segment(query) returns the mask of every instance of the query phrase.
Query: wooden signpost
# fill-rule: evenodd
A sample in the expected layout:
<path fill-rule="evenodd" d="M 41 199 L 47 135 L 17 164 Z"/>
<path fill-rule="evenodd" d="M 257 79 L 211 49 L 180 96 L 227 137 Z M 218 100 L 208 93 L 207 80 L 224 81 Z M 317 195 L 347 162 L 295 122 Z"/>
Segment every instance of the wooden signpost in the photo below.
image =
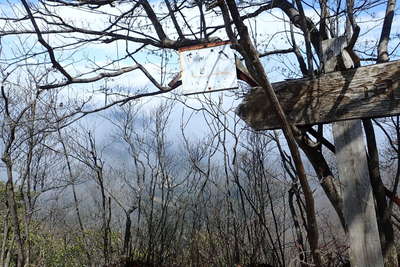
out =
<path fill-rule="evenodd" d="M 340 56 L 346 69 L 352 67 L 352 62 L 345 48 L 347 43 L 344 37 L 326 41 L 323 45 L 325 69 L 326 73 L 313 80 L 307 79 L 290 80 L 273 84 L 277 95 L 290 123 L 300 126 L 333 122 L 333 132 L 339 176 L 343 185 L 344 207 L 344 215 L 348 230 L 350 245 L 350 261 L 352 266 L 361 267 L 384 267 L 374 205 L 374 201 L 369 176 L 361 123 L 361 118 L 385 117 L 400 114 L 400 61 L 378 64 L 340 71 L 332 72 L 337 64 L 336 58 Z M 262 88 L 254 88 L 245 98 L 237 109 L 237 113 L 248 125 L 257 130 L 275 129 L 280 127 L 279 121 Z"/>
<path fill-rule="evenodd" d="M 369 176 L 361 122 L 361 118 L 387 117 L 400 114 L 400 61 L 396 61 L 355 68 L 350 55 L 346 50 L 347 40 L 345 36 L 323 41 L 322 46 L 324 53 L 323 57 L 325 74 L 313 79 L 300 79 L 284 81 L 273 84 L 277 96 L 290 123 L 299 126 L 312 125 L 333 122 L 333 132 L 339 176 L 343 185 L 344 215 L 348 230 L 350 245 L 350 262 L 353 267 L 384 267 L 374 205 L 374 201 Z M 245 97 L 243 102 L 238 106 L 236 112 L 246 123 L 256 130 L 276 129 L 281 127 L 279 120 L 263 89 L 255 86 Z M 237 78 L 245 81 L 254 87 L 255 81 L 238 60 L 235 62 Z M 178 74 L 169 85 L 174 89 L 182 84 L 182 75 Z M 339 57 L 345 70 L 341 71 L 334 71 Z"/>

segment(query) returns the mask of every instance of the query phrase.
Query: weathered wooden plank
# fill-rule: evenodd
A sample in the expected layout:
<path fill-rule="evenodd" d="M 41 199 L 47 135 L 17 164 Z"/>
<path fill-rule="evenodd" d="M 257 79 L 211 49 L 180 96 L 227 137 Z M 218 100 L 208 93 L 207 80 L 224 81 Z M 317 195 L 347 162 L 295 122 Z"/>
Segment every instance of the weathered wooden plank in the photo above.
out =
<path fill-rule="evenodd" d="M 371 65 L 343 71 L 327 73 L 314 80 L 302 79 L 274 83 L 273 86 L 290 122 L 299 125 L 310 125 L 350 119 L 380 117 L 396 115 L 400 114 L 400 60 L 386 63 Z M 245 100 L 236 109 L 237 114 L 253 128 L 259 130 L 280 128 L 279 121 L 268 100 L 262 88 L 255 88 L 245 96 Z"/>
<path fill-rule="evenodd" d="M 384 266 L 380 243 L 373 198 L 372 190 L 369 177 L 367 161 L 363 137 L 363 133 L 361 125 L 361 120 L 348 120 L 333 123 L 333 131 L 339 177 L 343 186 L 343 191 L 344 203 L 343 207 L 345 220 L 347 225 L 350 244 L 350 261 L 352 267 L 382 267 Z"/>

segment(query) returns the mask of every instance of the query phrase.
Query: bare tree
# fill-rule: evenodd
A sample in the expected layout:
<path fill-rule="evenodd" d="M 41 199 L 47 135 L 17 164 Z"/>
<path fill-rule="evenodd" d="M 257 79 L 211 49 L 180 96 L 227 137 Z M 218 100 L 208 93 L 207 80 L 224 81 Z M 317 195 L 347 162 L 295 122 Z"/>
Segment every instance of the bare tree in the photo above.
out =
<path fill-rule="evenodd" d="M 7 189 L 10 214 L 13 224 L 20 265 L 29 257 L 24 251 L 25 241 L 21 232 L 15 193 L 13 156 L 19 145 L 18 138 L 20 122 L 30 115 L 32 120 L 41 121 L 31 109 L 44 93 L 74 88 L 79 90 L 83 86 L 91 83 L 106 95 L 105 105 L 90 106 L 88 99 L 77 101 L 74 111 L 69 110 L 69 114 L 74 114 L 76 119 L 118 104 L 128 105 L 130 101 L 171 91 L 177 85 L 166 85 L 171 72 L 177 71 L 177 67 L 168 68 L 167 60 L 180 48 L 228 38 L 243 59 L 256 84 L 262 87 L 279 118 L 290 151 L 292 182 L 299 182 L 301 190 L 298 200 L 303 200 L 308 244 L 313 258 L 312 263 L 318 266 L 324 266 L 324 259 L 321 254 L 314 196 L 298 147 L 302 150 L 311 163 L 323 189 L 338 216 L 345 232 L 347 228 L 343 218 L 343 201 L 338 184 L 340 177 L 334 174 L 323 151 L 323 147 L 335 151 L 322 125 L 318 125 L 316 129 L 309 127 L 295 127 L 289 123 L 265 71 L 265 65 L 260 58 L 284 55 L 285 61 L 297 60 L 296 69 L 290 72 L 312 79 L 323 73 L 325 63 L 322 48 L 322 41 L 343 35 L 348 42 L 343 52 L 351 58 L 352 67 L 359 67 L 363 61 L 385 62 L 398 55 L 398 44 L 391 45 L 392 30 L 396 7 L 395 1 L 337 1 L 289 1 L 285 0 L 269 1 L 167 1 L 154 3 L 146 0 L 130 1 L 82 1 L 46 0 L 33 3 L 26 0 L 21 0 L 21 4 L 9 3 L 7 11 L 0 19 L 2 43 L 10 46 L 15 35 L 25 39 L 18 46 L 31 46 L 25 53 L 12 57 L 3 51 L 1 60 L 10 66 L 2 69 L 2 94 L 4 117 L 4 146 L 2 158 L 8 173 Z M 146 220 L 148 230 L 146 260 L 159 263 L 164 262 L 171 239 L 167 234 L 172 191 L 169 180 L 168 158 L 165 153 L 164 118 L 162 112 L 153 114 L 156 129 L 148 128 L 153 139 L 153 147 L 140 135 L 124 137 L 131 148 L 137 178 L 146 177 L 148 184 L 141 189 L 139 183 L 131 188 L 138 195 L 137 221 Z M 229 161 L 237 161 L 237 142 L 232 156 L 227 150 L 228 136 L 238 141 L 237 124 L 227 127 L 217 113 L 207 112 L 219 132 L 216 140 L 223 145 L 211 143 L 223 151 L 222 176 L 224 180 L 226 219 L 231 224 L 226 229 L 220 228 L 234 238 L 233 251 L 225 250 L 226 262 L 235 263 L 241 262 L 240 242 L 244 240 L 239 233 L 239 213 L 249 217 L 248 208 L 243 206 L 246 190 L 238 190 L 242 207 L 240 212 L 235 209 L 233 184 L 241 189 L 240 170 Z M 387 266 L 397 266 L 397 255 L 392 220 L 392 204 L 388 199 L 379 168 L 379 152 L 372 122 L 366 118 L 364 125 L 367 142 L 369 171 L 374 190 L 382 248 Z M 9 74 L 22 63 L 29 65 L 28 59 L 34 59 L 42 73 L 49 73 L 34 81 L 33 101 L 21 108 L 12 111 L 12 95 L 7 91 L 19 81 Z M 108 255 L 110 251 L 109 232 L 110 206 L 103 180 L 103 166 L 95 154 L 93 140 L 89 137 L 91 165 L 96 174 L 102 197 L 102 221 L 104 233 L 104 251 L 105 263 L 109 263 Z M 277 9 L 282 11 L 283 32 L 274 34 L 270 40 L 255 40 L 251 22 L 266 13 Z M 111 78 L 122 77 L 138 69 L 153 86 L 149 91 L 133 89 L 121 91 L 110 91 L 100 88 L 99 83 Z M 386 8 L 379 43 L 364 44 L 358 41 L 359 36 L 365 36 L 368 32 L 362 28 L 359 17 L 378 8 Z M 73 54 L 80 49 L 104 45 L 119 45 L 117 55 L 106 63 L 100 63 L 89 57 L 84 59 L 88 66 L 84 71 L 78 70 L 80 57 Z M 269 237 L 277 264 L 283 265 L 287 263 L 277 223 L 274 227 L 277 232 Z M 83 24 L 68 18 L 67 11 L 80 12 L 101 20 L 100 25 Z M 33 148 L 37 141 L 31 131 L 26 141 L 28 163 L 23 181 L 28 184 Z M 148 69 L 143 55 L 156 56 L 161 69 L 159 78 Z M 201 169 L 199 160 L 192 162 L 198 176 L 208 185 L 212 164 Z M 287 41 L 288 48 L 271 51 L 268 45 L 281 36 Z M 270 197 L 273 191 L 258 184 L 253 193 L 262 188 L 270 192 L 258 199 L 246 199 L 247 204 L 261 202 Z M 161 186 L 160 218 L 155 215 L 156 206 L 157 186 Z M 334 69 L 341 70 L 348 67 L 340 54 L 335 62 Z M 258 170 L 264 165 L 260 164 L 244 173 L 250 173 L 257 170 L 257 175 L 266 180 L 265 170 Z M 197 206 L 194 210 L 200 219 L 205 207 Z M 203 226 L 193 224 L 193 239 Z M 50 128 L 45 115 L 41 129 Z M 129 223 L 132 208 L 127 208 L 125 213 Z M 246 224 L 246 231 L 249 239 L 251 226 Z M 203 158 L 209 162 L 214 158 L 209 154 Z M 212 22 L 207 18 L 211 16 L 220 18 Z M 210 247 L 215 246 L 215 241 L 210 239 Z M 121 129 L 129 130 L 127 122 Z M 396 181 L 392 194 L 398 189 Z M 55 117 L 66 118 L 67 113 Z M 29 204 L 29 193 L 24 201 Z M 41 46 L 33 46 L 37 40 Z M 316 18 L 307 15 L 313 12 Z M 137 148 L 138 144 L 148 149 Z M 192 258 L 199 257 L 197 251 Z"/>

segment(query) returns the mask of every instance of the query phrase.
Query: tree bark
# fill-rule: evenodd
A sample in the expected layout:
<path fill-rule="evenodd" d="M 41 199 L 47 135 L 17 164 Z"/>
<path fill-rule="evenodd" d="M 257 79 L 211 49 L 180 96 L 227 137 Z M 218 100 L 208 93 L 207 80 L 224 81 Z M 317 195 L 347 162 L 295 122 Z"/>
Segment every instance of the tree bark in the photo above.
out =
<path fill-rule="evenodd" d="M 392 25 L 394 16 L 394 12 L 396 5 L 396 0 L 388 0 L 387 5 L 386 11 L 381 34 L 379 43 L 378 48 L 378 58 L 377 63 L 385 62 L 389 61 L 388 46 L 390 35 Z"/>
<path fill-rule="evenodd" d="M 394 233 L 391 218 L 391 212 L 388 204 L 387 204 L 385 188 L 381 178 L 379 167 L 379 154 L 376 142 L 375 134 L 371 120 L 372 119 L 363 119 L 364 130 L 366 135 L 368 151 L 368 165 L 371 183 L 376 203 L 376 211 L 382 251 L 386 267 L 394 267 L 398 266 L 397 253 L 394 241 Z"/>
<path fill-rule="evenodd" d="M 315 266 L 322 266 L 322 261 L 318 245 L 318 230 L 315 212 L 314 199 L 307 180 L 307 176 L 301 158 L 292 130 L 292 126 L 288 122 L 271 84 L 268 79 L 263 67 L 258 57 L 258 53 L 251 42 L 247 28 L 241 19 L 236 4 L 234 0 L 226 0 L 227 4 L 231 14 L 234 23 L 238 31 L 240 38 L 239 43 L 240 47 L 239 50 L 244 58 L 248 69 L 253 73 L 255 78 L 265 91 L 275 110 L 279 117 L 279 119 L 291 153 L 294 161 L 300 183 L 305 197 L 308 229 L 307 229 L 309 242 Z"/>

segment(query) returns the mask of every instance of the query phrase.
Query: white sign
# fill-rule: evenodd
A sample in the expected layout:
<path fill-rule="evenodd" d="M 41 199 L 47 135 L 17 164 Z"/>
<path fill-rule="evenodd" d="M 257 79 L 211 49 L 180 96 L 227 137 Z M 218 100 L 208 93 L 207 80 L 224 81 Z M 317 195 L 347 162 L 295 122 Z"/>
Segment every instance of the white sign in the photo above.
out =
<path fill-rule="evenodd" d="M 237 88 L 238 87 L 235 60 L 235 56 L 228 42 L 224 42 L 220 43 L 210 44 L 206 47 L 192 47 L 180 50 L 180 59 L 182 75 L 183 94 L 187 95 L 191 94 Z"/>

